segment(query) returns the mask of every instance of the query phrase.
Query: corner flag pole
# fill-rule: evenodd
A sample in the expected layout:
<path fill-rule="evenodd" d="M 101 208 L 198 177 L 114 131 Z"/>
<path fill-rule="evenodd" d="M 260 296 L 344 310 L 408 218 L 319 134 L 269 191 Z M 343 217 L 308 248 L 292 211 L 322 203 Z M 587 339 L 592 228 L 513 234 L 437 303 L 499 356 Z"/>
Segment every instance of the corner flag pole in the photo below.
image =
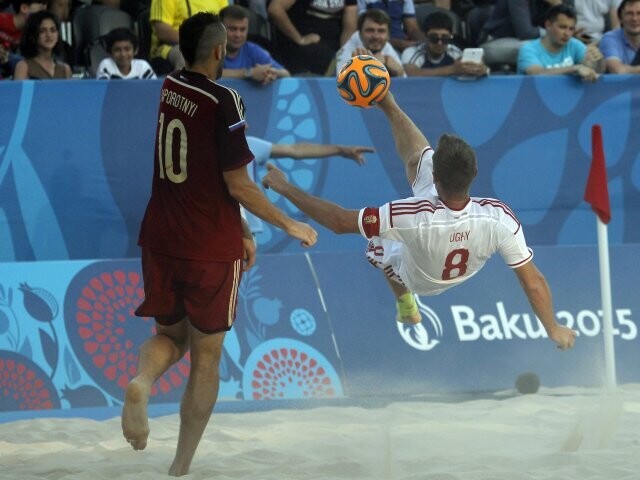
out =
<path fill-rule="evenodd" d="M 608 232 L 607 225 L 611 219 L 611 214 L 607 182 L 606 165 L 604 154 L 601 126 L 595 124 L 592 128 L 592 160 L 584 198 L 590 204 L 597 217 L 597 231 L 600 277 L 601 297 L 603 316 L 603 331 L 605 363 L 605 386 L 611 389 L 615 388 L 617 383 L 616 377 L 615 352 L 613 332 L 611 284 L 609 255 Z"/>
<path fill-rule="evenodd" d="M 615 353 L 612 318 L 612 302 L 610 272 L 609 257 L 608 232 L 606 225 L 598 217 L 597 222 L 598 244 L 602 306 L 603 312 L 603 327 L 604 343 L 605 365 L 605 383 L 608 388 L 615 388 L 617 384 L 616 376 Z"/>

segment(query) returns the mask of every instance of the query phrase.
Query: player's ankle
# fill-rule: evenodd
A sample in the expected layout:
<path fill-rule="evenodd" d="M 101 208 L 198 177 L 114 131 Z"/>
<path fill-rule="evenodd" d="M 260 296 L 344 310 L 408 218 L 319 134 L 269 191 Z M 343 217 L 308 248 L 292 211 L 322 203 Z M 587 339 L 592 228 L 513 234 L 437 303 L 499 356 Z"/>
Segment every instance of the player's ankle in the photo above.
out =
<path fill-rule="evenodd" d="M 412 292 L 408 292 L 404 294 L 399 296 L 396 303 L 397 308 L 399 317 L 404 318 L 408 318 L 415 317 L 419 314 L 419 310 L 414 296 Z"/>

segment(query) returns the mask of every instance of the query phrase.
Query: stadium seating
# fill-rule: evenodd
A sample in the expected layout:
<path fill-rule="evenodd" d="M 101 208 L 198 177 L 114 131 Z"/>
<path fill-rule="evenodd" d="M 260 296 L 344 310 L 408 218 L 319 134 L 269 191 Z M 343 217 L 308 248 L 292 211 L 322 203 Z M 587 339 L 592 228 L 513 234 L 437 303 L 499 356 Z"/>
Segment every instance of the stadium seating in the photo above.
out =
<path fill-rule="evenodd" d="M 115 28 L 122 27 L 133 29 L 133 20 L 129 14 L 121 10 L 110 7 L 99 5 L 88 5 L 77 8 L 74 13 L 72 20 L 75 56 L 75 64 L 90 67 L 87 63 L 92 57 L 89 50 L 98 48 L 96 44 L 102 43 L 97 40 Z"/>

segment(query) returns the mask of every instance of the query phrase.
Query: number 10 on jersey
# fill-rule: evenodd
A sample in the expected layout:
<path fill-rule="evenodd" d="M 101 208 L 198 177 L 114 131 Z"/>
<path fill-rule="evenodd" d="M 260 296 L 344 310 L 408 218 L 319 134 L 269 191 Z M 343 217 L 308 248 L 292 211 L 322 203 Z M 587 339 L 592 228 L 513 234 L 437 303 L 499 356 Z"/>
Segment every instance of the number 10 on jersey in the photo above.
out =
<path fill-rule="evenodd" d="M 165 122 L 164 113 L 161 113 L 159 118 L 158 149 L 159 175 L 161 179 L 165 179 L 165 173 L 167 179 L 174 183 L 181 183 L 187 180 L 187 155 L 188 141 L 186 129 L 184 124 L 180 119 L 176 118 L 170 121 L 166 127 L 166 132 L 164 122 Z M 179 140 L 179 170 L 175 173 L 173 158 L 173 143 L 176 129 L 178 130 Z"/>

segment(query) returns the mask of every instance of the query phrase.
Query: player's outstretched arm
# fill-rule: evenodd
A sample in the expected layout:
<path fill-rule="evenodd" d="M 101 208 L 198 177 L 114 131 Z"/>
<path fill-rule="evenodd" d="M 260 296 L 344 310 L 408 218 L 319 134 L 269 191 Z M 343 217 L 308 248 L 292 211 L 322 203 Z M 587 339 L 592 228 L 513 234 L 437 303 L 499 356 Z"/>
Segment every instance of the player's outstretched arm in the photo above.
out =
<path fill-rule="evenodd" d="M 378 107 L 383 111 L 390 123 L 397 151 L 402 160 L 405 167 L 406 172 L 410 185 L 415 180 L 417 169 L 422 152 L 429 144 L 428 140 L 404 111 L 399 107 L 390 91 L 385 96 L 383 100 L 378 103 Z"/>
<path fill-rule="evenodd" d="M 573 347 L 576 336 L 576 332 L 556 322 L 551 293 L 550 289 L 542 273 L 538 270 L 533 261 L 531 261 L 520 267 L 514 269 L 520 283 L 535 313 L 540 320 L 550 339 L 554 341 L 561 350 L 569 349 Z"/>
<path fill-rule="evenodd" d="M 262 180 L 262 183 L 265 188 L 270 188 L 286 198 L 308 216 L 327 228 L 338 234 L 351 233 L 359 233 L 358 219 L 359 217 L 359 211 L 355 210 L 347 210 L 336 204 L 311 195 L 289 183 L 284 173 L 272 164 L 267 164 L 268 172 Z"/>
<path fill-rule="evenodd" d="M 320 158 L 324 158 L 332 156 L 340 156 L 354 161 L 359 165 L 365 164 L 365 158 L 364 154 L 375 152 L 375 149 L 371 147 L 344 145 L 305 143 L 297 143 L 295 144 L 273 144 L 270 154 L 271 158 L 280 158 L 287 157 L 297 159 Z"/>
<path fill-rule="evenodd" d="M 282 229 L 289 235 L 301 241 L 302 245 L 309 247 L 315 244 L 317 239 L 317 232 L 310 226 L 306 224 L 295 220 L 289 217 L 276 207 L 270 203 L 264 194 L 260 189 L 249 177 L 245 166 L 237 169 L 223 172 L 224 179 L 231 195 L 245 208 L 258 217 L 267 222 Z"/>

